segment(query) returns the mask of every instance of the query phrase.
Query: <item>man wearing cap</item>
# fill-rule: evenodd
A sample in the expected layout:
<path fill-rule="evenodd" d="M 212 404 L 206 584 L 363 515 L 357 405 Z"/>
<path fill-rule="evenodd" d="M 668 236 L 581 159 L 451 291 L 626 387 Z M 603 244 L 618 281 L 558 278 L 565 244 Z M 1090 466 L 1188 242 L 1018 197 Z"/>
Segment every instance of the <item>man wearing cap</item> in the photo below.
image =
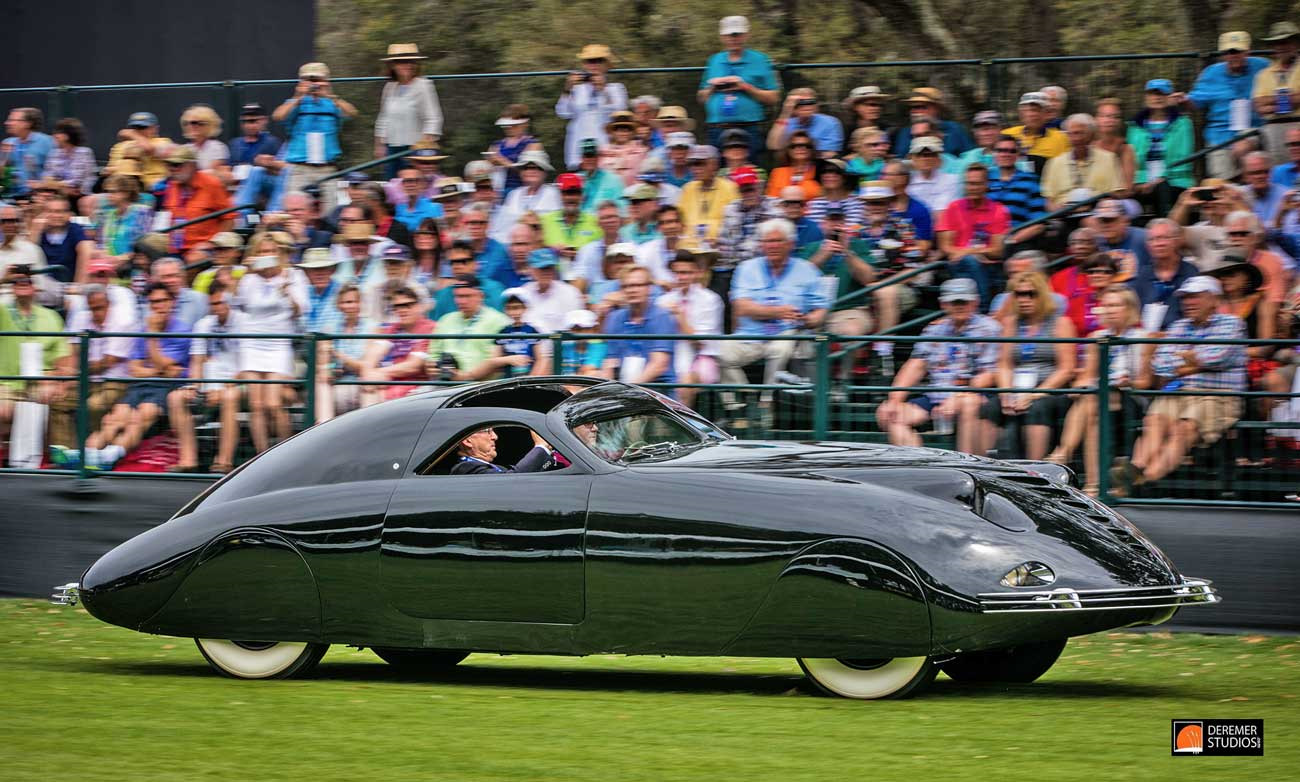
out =
<path fill-rule="evenodd" d="M 1145 84 L 1145 106 L 1128 125 L 1127 142 L 1134 148 L 1135 164 L 1135 197 L 1158 214 L 1166 214 L 1180 191 L 1195 184 L 1192 164 L 1182 164 L 1171 168 L 1169 164 L 1178 162 L 1191 155 L 1196 145 L 1191 118 L 1180 112 L 1170 99 L 1174 89 L 1171 80 L 1156 77 Z M 1113 104 L 1104 107 L 1118 114 L 1120 106 Z"/>
<path fill-rule="evenodd" d="M 448 354 L 456 360 L 452 380 L 471 381 L 487 379 L 518 359 L 505 356 L 500 346 L 492 339 L 462 339 L 460 335 L 479 335 L 499 333 L 511 323 L 510 318 L 485 304 L 485 297 L 478 278 L 473 273 L 456 274 L 454 284 L 444 289 L 450 291 L 453 302 L 453 310 L 437 318 L 436 338 L 429 343 L 429 363 L 436 365 Z M 436 368 L 430 367 L 430 375 L 436 374 Z"/>
<path fill-rule="evenodd" d="M 738 189 L 731 180 L 717 177 L 719 156 L 715 147 L 707 145 L 696 145 L 687 155 L 696 179 L 684 185 L 678 205 L 681 211 L 686 234 L 701 249 L 706 243 L 711 247 L 717 240 L 726 205 L 739 197 Z"/>
<path fill-rule="evenodd" d="M 521 154 L 516 167 L 520 174 L 522 185 L 509 192 L 498 211 L 492 229 L 493 237 L 505 242 L 510 230 L 528 211 L 540 216 L 561 208 L 562 202 L 559 190 L 554 185 L 546 183 L 546 177 L 555 171 L 545 152 L 527 150 Z"/>
<path fill-rule="evenodd" d="M 912 165 L 912 171 L 907 189 L 908 195 L 922 203 L 933 212 L 938 213 L 947 208 L 948 204 L 960 195 L 961 182 L 955 175 L 941 170 L 943 143 L 935 137 L 927 136 L 913 139 L 909 148 L 909 159 Z"/>
<path fill-rule="evenodd" d="M 575 173 L 583 180 L 583 189 L 582 212 L 593 213 L 597 205 L 612 199 L 623 208 L 622 192 L 625 186 L 618 175 L 600 166 L 599 150 L 595 139 L 585 139 L 581 145 L 581 158 Z"/>
<path fill-rule="evenodd" d="M 842 106 L 849 116 L 845 124 L 844 132 L 846 137 L 851 136 L 854 131 L 863 128 L 873 128 L 888 133 L 892 127 L 883 115 L 884 103 L 893 96 L 874 85 L 866 85 L 854 88 L 844 100 Z M 846 154 L 852 150 L 846 148 Z"/>
<path fill-rule="evenodd" d="M 943 137 L 943 146 L 941 151 L 956 157 L 975 146 L 968 132 L 961 124 L 951 120 L 944 120 L 940 117 L 943 106 L 943 92 L 935 87 L 913 88 L 912 95 L 903 102 L 908 105 L 910 121 L 927 120 L 934 122 L 938 125 Z M 905 126 L 898 129 L 894 141 L 894 154 L 898 157 L 909 155 L 913 140 L 912 130 Z"/>
<path fill-rule="evenodd" d="M 679 188 L 683 187 L 694 178 L 688 158 L 690 150 L 695 146 L 695 137 L 689 132 L 677 132 L 668 135 L 662 149 L 665 166 L 664 176 L 665 181 Z M 736 130 L 743 138 L 743 143 L 748 150 L 749 137 L 742 131 Z M 733 132 L 728 129 L 727 133 Z"/>
<path fill-rule="evenodd" d="M 940 301 L 945 317 L 925 327 L 921 335 L 932 340 L 917 344 L 908 360 L 895 375 L 892 386 L 911 387 L 924 384 L 935 387 L 964 387 L 975 389 L 995 386 L 1000 346 L 994 343 L 952 343 L 943 341 L 950 337 L 997 338 L 1002 332 L 995 319 L 978 313 L 979 294 L 973 279 L 955 278 L 944 282 L 940 288 Z M 983 455 L 992 439 L 991 424 L 978 416 L 984 399 L 979 393 L 934 391 L 920 394 L 908 391 L 892 391 L 876 411 L 876 420 L 894 445 L 921 446 L 923 441 L 915 429 L 928 421 L 956 421 L 957 451 Z"/>
<path fill-rule="evenodd" d="M 340 263 L 335 272 L 335 277 L 341 282 L 353 281 L 359 286 L 366 286 L 374 276 L 382 276 L 380 265 L 376 260 L 386 245 L 382 238 L 374 234 L 374 225 L 368 222 L 349 222 L 343 223 L 341 231 L 334 235 L 332 240 L 335 245 L 342 245 L 344 249 Z M 336 258 L 341 254 L 335 253 Z"/>
<path fill-rule="evenodd" d="M 992 171 L 997 165 L 994 150 L 997 140 L 1002 134 L 1003 123 L 1000 112 L 989 110 L 976 112 L 972 120 L 972 124 L 976 145 L 957 158 L 956 169 L 964 171 L 967 166 L 979 162 Z"/>
<path fill-rule="evenodd" d="M 598 238 L 600 231 L 595 215 L 581 210 L 583 198 L 583 179 L 577 174 L 567 171 L 556 178 L 555 186 L 560 191 L 561 209 L 539 215 L 542 232 L 542 241 L 544 245 L 553 249 L 560 257 L 566 269 L 574 263 L 578 249 Z"/>
<path fill-rule="evenodd" d="M 764 118 L 764 106 L 774 106 L 779 100 L 780 84 L 769 58 L 763 53 L 746 48 L 750 27 L 748 19 L 743 16 L 728 16 L 720 20 L 719 31 L 724 49 L 709 58 L 699 84 L 698 99 L 705 107 L 710 144 L 716 147 L 720 142 L 721 132 L 728 128 L 741 128 L 750 136 L 751 151 L 756 154 L 760 151 L 763 138 L 760 128 Z"/>
<path fill-rule="evenodd" d="M 669 136 L 675 133 L 689 133 L 695 129 L 695 121 L 690 118 L 685 108 L 681 106 L 672 105 L 661 107 L 652 121 L 653 128 L 658 142 L 652 145 L 651 156 L 662 159 Z"/>
<path fill-rule="evenodd" d="M 442 191 L 441 187 L 446 178 L 440 170 L 440 162 L 448 158 L 426 142 L 417 142 L 402 159 L 406 169 L 399 169 L 398 174 L 384 184 L 384 193 L 389 203 L 397 204 L 408 198 L 401 175 L 401 170 L 412 169 L 420 174 L 424 182 L 424 187 L 420 194 L 434 201 Z"/>
<path fill-rule="evenodd" d="M 1094 229 L 1096 243 L 1098 251 L 1112 253 L 1120 260 L 1121 276 L 1116 282 L 1121 282 L 1130 278 L 1138 268 L 1150 262 L 1146 244 L 1146 237 L 1143 229 L 1132 226 L 1123 202 L 1117 199 L 1104 199 L 1098 202 L 1090 216 L 1083 221 L 1083 225 Z"/>
<path fill-rule="evenodd" d="M 1268 36 L 1261 39 L 1265 43 L 1272 44 L 1273 58 L 1270 64 L 1255 75 L 1251 94 L 1256 111 L 1267 120 L 1276 120 L 1262 127 L 1264 146 L 1278 164 L 1287 160 L 1284 140 L 1286 131 L 1300 121 L 1300 68 L 1297 68 L 1297 55 L 1300 51 L 1300 27 L 1289 21 L 1281 21 L 1271 25 Z"/>
<path fill-rule="evenodd" d="M 680 199 L 681 193 L 681 187 L 665 182 L 665 163 L 657 157 L 646 157 L 641 163 L 637 179 L 637 184 L 645 184 L 655 189 L 657 203 L 661 205 L 676 205 Z"/>
<path fill-rule="evenodd" d="M 453 280 L 468 276 L 476 278 L 477 288 L 481 291 L 485 305 L 492 309 L 500 311 L 502 307 L 502 298 L 505 288 L 498 280 L 488 276 L 481 271 L 483 267 L 474 254 L 471 245 L 464 241 L 455 241 L 445 252 L 444 257 L 450 267 Z M 443 286 L 434 294 L 432 318 L 436 320 L 456 310 L 454 286 Z"/>
<path fill-rule="evenodd" d="M 240 134 L 230 142 L 230 165 L 235 168 L 234 177 L 235 181 L 244 181 L 254 166 L 269 168 L 276 162 L 275 157 L 281 145 L 281 141 L 267 131 L 268 113 L 260 103 L 247 103 L 240 110 Z M 242 165 L 249 168 L 239 170 Z"/>
<path fill-rule="evenodd" d="M 800 87 L 792 90 L 787 94 L 780 113 L 768 134 L 767 141 L 768 150 L 777 151 L 784 150 L 791 134 L 796 131 L 804 132 L 812 139 L 818 157 L 828 158 L 837 156 L 844 145 L 843 128 L 838 120 L 826 114 L 820 113 L 816 93 L 811 87 Z"/>
<path fill-rule="evenodd" d="M 159 136 L 159 121 L 153 113 L 141 111 L 130 114 L 124 129 L 118 133 L 119 141 L 111 148 L 107 167 L 102 173 L 110 175 L 125 167 L 123 160 L 132 159 L 139 162 L 139 175 L 146 189 L 150 190 L 167 176 L 167 169 L 163 159 L 174 143 L 168 138 Z"/>
<path fill-rule="evenodd" d="M 763 184 L 757 172 L 751 168 L 741 168 L 732 172 L 729 178 L 737 187 L 740 196 L 726 206 L 716 244 L 719 256 L 715 261 L 709 281 L 709 288 L 721 296 L 729 309 L 723 323 L 730 330 L 730 306 L 728 295 L 733 269 L 741 262 L 760 254 L 757 228 L 760 223 L 773 215 L 763 194 Z"/>
<path fill-rule="evenodd" d="M 1244 339 L 1247 335 L 1244 323 L 1236 316 L 1217 312 L 1223 291 L 1217 279 L 1209 276 L 1195 276 L 1183 283 L 1177 292 L 1185 316 L 1174 323 L 1165 337 L 1180 342 L 1157 346 L 1151 366 L 1163 391 L 1221 391 L 1245 392 L 1247 353 L 1243 345 L 1205 344 L 1209 340 Z M 1133 487 L 1157 481 L 1177 469 L 1192 448 L 1213 445 L 1241 416 L 1241 397 L 1180 395 L 1155 398 L 1144 419 L 1142 434 L 1136 442 L 1131 460 L 1120 457 L 1110 471 L 1115 493 L 1124 497 Z"/>
<path fill-rule="evenodd" d="M 1224 32 L 1219 38 L 1218 45 L 1221 61 L 1206 67 L 1199 75 L 1192 89 L 1184 99 L 1202 111 L 1205 124 L 1203 137 L 1206 145 L 1211 146 L 1227 141 L 1240 132 L 1260 125 L 1262 120 L 1254 108 L 1251 98 L 1256 75 L 1270 65 L 1268 59 L 1249 55 L 1252 37 L 1245 31 Z M 1229 179 L 1235 175 L 1238 161 L 1248 152 L 1256 148 L 1255 139 L 1247 139 L 1228 148 L 1211 152 L 1207 158 L 1208 176 Z M 1184 97 L 1175 93 L 1175 101 Z"/>
<path fill-rule="evenodd" d="M 303 332 L 318 332 L 325 331 L 325 327 L 340 317 L 336 302 L 338 292 L 344 283 L 335 278 L 335 272 L 339 262 L 330 252 L 328 248 L 318 247 L 306 249 L 297 267 L 305 273 L 307 280 L 306 294 L 307 304 L 300 316 Z"/>
<path fill-rule="evenodd" d="M 46 159 L 55 148 L 54 138 L 42 131 L 43 113 L 36 108 L 16 108 L 10 110 L 5 123 L 5 131 L 8 135 L 3 142 L 7 153 L 0 165 L 0 177 L 9 176 L 14 191 L 20 194 L 28 192 L 31 182 L 40 179 L 45 167 Z"/>
<path fill-rule="evenodd" d="M 381 252 L 382 274 L 372 275 L 370 280 L 361 286 L 362 316 L 380 323 L 392 323 L 400 313 L 394 311 L 391 296 L 392 291 L 398 288 L 408 289 L 417 298 L 417 307 L 422 318 L 431 310 L 432 304 L 428 287 L 415 281 L 413 273 L 414 260 L 409 249 L 405 245 L 389 244 Z"/>
<path fill-rule="evenodd" d="M 662 235 L 657 226 L 656 219 L 659 203 L 659 190 L 652 185 L 645 183 L 638 183 L 625 189 L 622 196 L 629 204 L 629 221 L 620 229 L 620 240 L 639 245 L 659 239 Z"/>
<path fill-rule="evenodd" d="M 949 263 L 949 273 L 955 277 L 967 277 L 975 280 L 980 290 L 982 304 L 987 305 L 1002 283 L 1001 268 L 1005 239 L 1010 227 L 1009 212 L 999 203 L 987 198 L 989 170 L 979 163 L 969 166 L 964 175 L 966 197 L 953 200 L 942 213 L 935 228 L 939 250 L 945 255 Z"/>
<path fill-rule="evenodd" d="M 576 169 L 581 159 L 581 143 L 587 139 L 595 139 L 599 148 L 608 142 L 606 126 L 614 112 L 628 109 L 628 95 L 624 84 L 608 81 L 608 71 L 614 56 L 609 46 L 602 44 L 587 44 L 578 53 L 581 69 L 569 73 L 555 107 L 556 116 L 568 121 L 565 144 L 565 162 L 567 168 Z"/>
<path fill-rule="evenodd" d="M 1095 119 L 1089 114 L 1071 114 L 1063 124 L 1070 146 L 1069 150 L 1048 160 L 1042 171 L 1041 189 L 1050 210 L 1059 209 L 1078 197 L 1114 192 L 1123 188 L 1120 163 L 1116 154 L 1092 144 L 1098 133 Z"/>
<path fill-rule="evenodd" d="M 158 211 L 168 213 L 172 226 L 232 206 L 231 198 L 223 183 L 214 175 L 198 169 L 195 153 L 189 146 L 176 146 L 164 158 L 168 171 L 168 180 L 160 199 Z M 208 241 L 217 233 L 232 228 L 233 218 L 229 215 L 192 224 L 182 229 L 171 231 L 168 235 L 169 248 L 174 252 L 183 252 L 198 243 Z"/>
<path fill-rule="evenodd" d="M 549 248 L 541 248 L 529 254 L 527 264 L 534 278 L 521 287 L 528 304 L 528 320 L 545 334 L 562 330 L 566 313 L 572 310 L 584 308 L 582 293 L 575 287 L 559 280 L 558 258 L 555 252 Z"/>
<path fill-rule="evenodd" d="M 336 170 L 334 163 L 341 155 L 339 137 L 343 119 L 358 115 L 355 106 L 332 93 L 329 68 L 323 63 L 311 62 L 300 67 L 294 95 L 272 111 L 272 118 L 285 126 L 288 135 L 286 159 L 289 171 L 286 187 L 289 191 L 302 190 Z M 332 186 L 322 189 L 322 199 L 326 213 L 334 208 L 336 200 Z"/>
<path fill-rule="evenodd" d="M 1019 97 L 1018 113 L 1021 124 L 1006 129 L 1004 132 L 1017 140 L 1024 155 L 1030 158 L 1036 169 L 1041 169 L 1045 161 L 1064 153 L 1070 149 L 1070 143 L 1065 133 L 1055 128 L 1047 126 L 1049 97 L 1041 92 L 1028 92 Z"/>

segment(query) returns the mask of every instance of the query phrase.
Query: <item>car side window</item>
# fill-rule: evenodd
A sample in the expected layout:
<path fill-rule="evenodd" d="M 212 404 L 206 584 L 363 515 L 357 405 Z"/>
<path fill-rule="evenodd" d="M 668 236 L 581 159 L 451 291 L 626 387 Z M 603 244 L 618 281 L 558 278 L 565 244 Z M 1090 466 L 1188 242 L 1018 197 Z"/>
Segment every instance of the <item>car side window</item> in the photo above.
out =
<path fill-rule="evenodd" d="M 453 468 L 462 461 L 461 443 L 468 437 L 490 428 L 495 435 L 495 453 L 483 460 L 506 469 L 515 467 L 534 446 L 532 435 L 533 430 L 521 424 L 500 423 L 491 425 L 479 425 L 458 433 L 434 450 L 416 472 L 423 476 L 449 476 L 453 474 Z M 568 466 L 569 460 L 556 450 L 557 457 L 543 471 L 554 471 Z"/>

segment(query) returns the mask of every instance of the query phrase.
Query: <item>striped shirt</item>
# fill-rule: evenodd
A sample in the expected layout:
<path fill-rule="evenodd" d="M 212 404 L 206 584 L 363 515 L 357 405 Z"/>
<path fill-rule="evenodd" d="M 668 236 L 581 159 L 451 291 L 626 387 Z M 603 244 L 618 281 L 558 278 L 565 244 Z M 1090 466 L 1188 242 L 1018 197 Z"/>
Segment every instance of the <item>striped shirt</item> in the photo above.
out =
<path fill-rule="evenodd" d="M 988 198 L 1001 203 L 1010 212 L 1012 227 L 1045 214 L 1045 200 L 1041 194 L 1039 180 L 1033 173 L 1017 169 L 1010 180 L 1003 180 L 996 169 L 990 169 Z"/>
<path fill-rule="evenodd" d="M 863 202 L 854 196 L 850 196 L 844 199 L 835 201 L 822 197 L 814 198 L 806 204 L 806 216 L 819 223 L 826 219 L 827 212 L 837 208 L 843 212 L 847 225 L 862 225 L 865 221 L 865 214 Z"/>
<path fill-rule="evenodd" d="M 1235 316 L 1215 312 L 1202 327 L 1195 325 L 1189 317 L 1177 320 L 1167 332 L 1167 338 L 1186 340 L 1181 344 L 1160 344 L 1151 362 L 1157 376 L 1176 379 L 1176 371 L 1186 364 L 1180 354 L 1189 350 L 1194 351 L 1200 371 L 1181 378 L 1183 390 L 1246 390 L 1246 354 L 1244 345 L 1198 344 L 1205 340 L 1220 339 L 1243 339 L 1247 337 L 1243 321 Z"/>

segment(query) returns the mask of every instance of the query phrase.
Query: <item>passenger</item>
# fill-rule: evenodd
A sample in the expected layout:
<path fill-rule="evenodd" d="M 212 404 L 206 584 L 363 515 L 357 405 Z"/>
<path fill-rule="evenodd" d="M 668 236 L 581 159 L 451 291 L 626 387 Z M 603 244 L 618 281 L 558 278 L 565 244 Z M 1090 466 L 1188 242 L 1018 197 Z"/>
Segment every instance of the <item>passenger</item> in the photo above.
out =
<path fill-rule="evenodd" d="M 521 473 L 542 471 L 553 459 L 555 452 L 541 436 L 530 430 L 534 446 L 512 467 L 503 467 L 492 462 L 497 454 L 496 444 L 498 437 L 494 429 L 490 427 L 475 432 L 464 438 L 458 447 L 459 459 L 450 471 L 450 475 L 472 475 L 476 474 L 516 472 Z"/>

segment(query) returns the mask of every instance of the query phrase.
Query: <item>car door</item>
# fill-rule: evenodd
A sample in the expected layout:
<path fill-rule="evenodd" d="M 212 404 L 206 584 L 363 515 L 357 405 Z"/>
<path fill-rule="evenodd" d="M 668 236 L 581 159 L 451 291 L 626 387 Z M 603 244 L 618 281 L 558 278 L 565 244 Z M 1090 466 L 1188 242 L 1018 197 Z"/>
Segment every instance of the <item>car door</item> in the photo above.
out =
<path fill-rule="evenodd" d="M 492 408 L 443 409 L 433 416 L 422 438 L 411 470 L 398 485 L 387 510 L 381 548 L 381 576 L 387 600 L 396 609 L 411 616 L 434 619 L 576 624 L 584 617 L 584 574 L 583 539 L 591 477 L 581 462 L 560 470 L 534 473 L 490 473 L 474 475 L 418 474 L 468 433 L 487 425 L 528 427 L 546 436 L 544 416 L 527 411 Z"/>

